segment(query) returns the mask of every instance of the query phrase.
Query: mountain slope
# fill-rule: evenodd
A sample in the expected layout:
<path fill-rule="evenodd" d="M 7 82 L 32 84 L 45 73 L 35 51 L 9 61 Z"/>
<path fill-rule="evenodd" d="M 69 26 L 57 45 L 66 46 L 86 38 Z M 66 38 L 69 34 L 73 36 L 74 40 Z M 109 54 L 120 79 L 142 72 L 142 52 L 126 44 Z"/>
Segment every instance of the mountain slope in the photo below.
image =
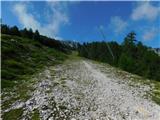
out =
<path fill-rule="evenodd" d="M 128 120 L 132 119 L 151 120 L 159 120 L 160 106 L 153 102 L 151 98 L 155 91 L 160 92 L 157 85 L 160 85 L 157 81 L 144 80 L 143 78 L 137 76 L 112 67 L 106 64 L 98 63 L 93 61 L 85 60 L 81 60 L 81 58 L 75 60 L 71 59 L 70 59 L 63 64 L 54 66 L 47 67 L 42 71 L 34 76 L 31 80 L 24 85 L 31 89 L 27 89 L 25 93 L 29 95 L 24 99 L 24 97 L 18 97 L 20 93 L 15 93 L 4 91 L 2 95 L 3 95 L 2 106 L 2 116 L 4 120 L 10 120 L 14 114 L 15 119 L 41 119 L 43 120 L 50 119 L 48 120 L 57 119 L 57 120 L 62 119 L 73 120 L 78 119 L 82 120 L 87 119 L 119 119 Z M 14 88 L 13 91 L 18 91 L 19 88 Z M 157 97 L 160 96 L 156 93 Z"/>
<path fill-rule="evenodd" d="M 30 76 L 37 71 L 45 66 L 47 66 L 51 64 L 53 65 L 54 64 L 59 63 L 67 58 L 67 55 L 60 51 L 53 48 L 50 48 L 40 43 L 39 41 L 31 39 L 15 36 L 8 35 L 2 34 L 1 37 L 1 43 L 2 63 L 2 69 L 1 73 L 2 81 L 2 88 L 9 87 L 11 87 L 15 85 L 15 82 L 20 82 L 27 77 Z"/>

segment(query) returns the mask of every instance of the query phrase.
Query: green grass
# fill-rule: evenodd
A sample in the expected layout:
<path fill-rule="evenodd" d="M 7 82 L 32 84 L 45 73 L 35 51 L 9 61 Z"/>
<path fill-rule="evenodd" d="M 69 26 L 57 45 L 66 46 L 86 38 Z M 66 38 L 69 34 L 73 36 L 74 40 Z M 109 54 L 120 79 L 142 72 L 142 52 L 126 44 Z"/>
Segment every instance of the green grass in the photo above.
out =
<path fill-rule="evenodd" d="M 30 80 L 26 82 L 25 81 L 21 82 L 23 81 L 18 82 L 19 84 L 20 85 L 16 85 L 16 88 L 10 89 L 8 87 L 7 91 L 5 88 L 5 93 L 7 94 L 2 94 L 1 98 L 2 97 L 3 100 L 5 97 L 9 97 L 10 99 L 3 102 L 1 106 L 3 108 L 1 109 L 6 109 L 8 108 L 14 103 L 18 100 L 22 101 L 23 102 L 24 102 L 30 98 L 31 97 L 30 94 L 27 94 L 32 92 L 30 91 L 34 91 L 33 85 L 32 87 L 31 84 L 34 84 L 32 83 L 37 81 L 32 81 Z M 14 95 L 10 95 L 10 93 L 14 93 Z"/>
<path fill-rule="evenodd" d="M 21 117 L 23 113 L 23 109 L 21 108 L 19 109 L 15 109 L 5 113 L 2 117 L 4 120 L 19 120 Z"/>
<path fill-rule="evenodd" d="M 1 65 L 1 77 L 2 97 L 2 101 L 5 97 L 9 97 L 9 99 L 3 102 L 2 105 L 2 110 L 4 110 L 9 107 L 18 100 L 22 101 L 22 102 L 27 100 L 30 96 L 31 95 L 27 93 L 32 93 L 29 91 L 33 91 L 33 89 L 34 89 L 32 84 L 36 84 L 34 83 L 38 81 L 33 79 L 37 74 L 45 68 L 45 67 L 50 66 L 64 62 L 68 57 L 68 55 L 63 53 L 63 52 L 53 49 L 55 48 L 50 48 L 45 46 L 41 44 L 37 41 L 25 38 L 23 38 L 15 36 L 6 35 L 2 34 L 1 37 L 1 54 L 2 58 Z M 9 111 L 3 114 L 2 118 L 5 120 L 15 120 L 19 119 L 23 111 L 23 109 L 17 109 Z M 37 111 L 35 111 L 33 117 L 33 119 L 37 120 L 38 119 L 37 115 Z M 14 92 L 14 95 L 9 94 Z M 7 93 L 5 94 L 2 93 Z"/>
<path fill-rule="evenodd" d="M 40 117 L 39 112 L 37 109 L 35 109 L 33 114 L 32 115 L 32 120 L 40 120 L 39 115 Z"/>
<path fill-rule="evenodd" d="M 15 36 L 6 35 L 2 34 L 1 37 L 1 45 L 2 61 L 1 70 L 2 84 L 2 89 L 5 88 L 11 88 L 16 85 L 15 81 L 19 81 L 17 83 L 20 81 L 25 80 L 26 76 L 30 76 L 42 69 L 45 66 L 53 65 L 55 64 L 62 63 L 67 57 L 68 56 L 60 51 L 47 47 L 43 45 L 37 41 L 25 38 L 23 38 Z"/>
<path fill-rule="evenodd" d="M 155 101 L 159 106 L 160 104 L 160 82 L 154 81 L 154 90 L 153 88 L 151 96 L 153 101 Z"/>
<path fill-rule="evenodd" d="M 78 56 L 78 52 L 74 51 L 71 52 L 73 53 L 68 55 L 68 59 L 65 60 L 65 64 L 66 64 L 80 60 L 84 59 L 86 59 Z"/>

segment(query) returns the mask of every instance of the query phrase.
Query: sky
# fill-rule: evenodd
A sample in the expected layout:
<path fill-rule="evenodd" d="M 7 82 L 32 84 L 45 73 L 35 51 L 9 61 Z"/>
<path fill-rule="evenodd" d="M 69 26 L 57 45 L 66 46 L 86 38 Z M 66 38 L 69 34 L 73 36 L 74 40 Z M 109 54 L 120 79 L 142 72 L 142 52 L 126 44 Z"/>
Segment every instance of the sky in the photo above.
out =
<path fill-rule="evenodd" d="M 106 37 L 105 41 L 111 41 L 115 41 L 121 44 L 123 42 L 124 38 L 129 32 L 133 31 L 137 34 L 136 38 L 144 44 L 151 47 L 160 48 L 160 2 L 142 1 L 98 1 L 63 1 L 28 1 L 24 2 L 12 1 L 2 1 L 1 6 L 1 13 L 2 23 L 11 26 L 17 25 L 21 29 L 25 28 L 32 28 L 34 32 L 37 28 L 41 34 L 50 37 L 57 39 L 64 40 L 71 40 L 75 41 L 80 42 L 104 41 L 103 37 L 100 33 L 100 29 L 103 31 Z"/>

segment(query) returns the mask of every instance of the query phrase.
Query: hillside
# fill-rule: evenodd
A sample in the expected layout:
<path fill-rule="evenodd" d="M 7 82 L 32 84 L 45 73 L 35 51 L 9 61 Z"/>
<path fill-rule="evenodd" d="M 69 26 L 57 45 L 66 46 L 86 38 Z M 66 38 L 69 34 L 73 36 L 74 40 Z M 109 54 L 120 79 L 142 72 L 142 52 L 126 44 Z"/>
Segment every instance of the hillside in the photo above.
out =
<path fill-rule="evenodd" d="M 97 1 L 91 0 L 87 1 L 61 0 L 29 0 L 16 1 L 10 0 L 2 0 L 0 6 L 2 12 L 0 22 L 1 56 L 1 79 L 0 120 L 160 120 L 160 21 L 160 0 L 127 1 L 109 0 Z"/>
<path fill-rule="evenodd" d="M 1 37 L 1 50 L 2 56 L 1 60 L 2 60 L 1 66 L 2 88 L 11 87 L 13 87 L 16 83 L 20 84 L 23 80 L 28 79 L 28 77 L 32 75 L 40 70 L 45 67 L 55 64 L 60 63 L 66 59 L 67 57 L 67 55 L 63 52 L 59 50 L 49 47 L 46 46 L 40 43 L 39 41 L 27 38 L 10 35 L 2 34 Z"/>
<path fill-rule="evenodd" d="M 135 32 L 129 32 L 131 33 L 127 34 L 122 43 L 123 44 L 119 44 L 115 41 L 107 42 L 106 41 L 98 42 L 82 43 L 84 44 L 80 45 L 78 51 L 80 56 L 90 59 L 106 63 L 108 63 L 111 65 L 131 73 L 139 75 L 145 78 L 152 79 L 158 81 L 160 81 L 160 57 L 157 52 L 156 52 L 150 47 L 149 47 L 145 45 L 139 40 L 137 40 Z"/>
<path fill-rule="evenodd" d="M 160 109 L 159 105 L 160 97 L 160 86 L 159 82 L 151 80 L 144 79 L 138 76 L 131 74 L 110 66 L 110 65 L 80 58 L 75 56 L 70 56 L 70 58 L 62 64 L 56 65 L 51 65 L 42 70 L 27 81 L 23 83 L 18 87 L 14 87 L 9 90 L 5 89 L 2 94 L 2 118 L 5 120 L 31 119 L 32 120 L 54 120 L 52 119 L 61 120 L 69 120 L 100 119 L 108 119 L 129 120 L 132 118 L 140 120 L 159 120 L 159 115 Z"/>
<path fill-rule="evenodd" d="M 74 120 L 78 119 L 82 120 L 87 119 L 109 119 L 130 120 L 131 118 L 145 120 L 159 120 L 160 106 L 160 84 L 159 79 L 154 80 L 146 79 L 145 76 L 142 77 L 135 75 L 137 71 L 129 71 L 128 66 L 134 70 L 142 70 L 146 68 L 137 69 L 132 65 L 137 65 L 141 66 L 141 64 L 133 64 L 134 58 L 132 59 L 128 59 L 131 54 L 139 53 L 139 52 L 132 53 L 138 48 L 135 43 L 130 54 L 126 54 L 125 60 L 121 60 L 121 65 L 123 65 L 127 68 L 124 72 L 121 67 L 118 67 L 122 49 L 125 46 L 120 46 L 114 42 L 108 44 L 116 51 L 114 62 L 107 49 L 106 42 L 99 42 L 89 43 L 81 45 L 71 41 L 60 41 L 40 35 L 36 39 L 27 35 L 26 38 L 23 34 L 15 35 L 11 35 L 1 34 L 1 49 L 2 55 L 1 78 L 2 91 L 1 95 L 2 99 L 1 105 L 2 109 L 2 120 L 9 120 L 29 119 L 34 120 L 51 120 L 55 119 L 59 120 L 63 119 L 70 120 Z M 159 68 L 157 63 L 159 60 L 156 54 L 152 51 L 148 51 L 146 47 L 142 45 L 140 45 L 142 52 L 138 55 L 139 59 L 134 61 L 138 62 L 143 58 L 142 54 L 145 53 L 147 57 L 143 62 L 147 61 L 150 68 L 147 69 L 151 70 L 146 75 L 149 75 L 154 78 L 158 78 L 158 70 L 153 75 L 152 73 Z"/>

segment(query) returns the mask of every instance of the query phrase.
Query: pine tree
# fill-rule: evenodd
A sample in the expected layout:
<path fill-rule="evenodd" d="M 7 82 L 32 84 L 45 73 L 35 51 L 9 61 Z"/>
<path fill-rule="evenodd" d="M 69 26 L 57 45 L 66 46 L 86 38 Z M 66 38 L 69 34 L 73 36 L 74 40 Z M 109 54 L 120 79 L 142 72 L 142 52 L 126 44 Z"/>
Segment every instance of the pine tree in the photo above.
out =
<path fill-rule="evenodd" d="M 8 26 L 3 24 L 1 24 L 1 33 L 5 34 L 9 34 L 10 32 L 10 30 Z"/>
<path fill-rule="evenodd" d="M 33 39 L 33 32 L 31 28 L 30 28 L 28 32 L 28 38 Z"/>
<path fill-rule="evenodd" d="M 17 26 L 14 26 L 10 28 L 10 33 L 11 35 L 15 35 L 20 36 L 20 32 Z"/>
<path fill-rule="evenodd" d="M 34 40 L 36 40 L 40 41 L 40 35 L 38 30 L 36 30 L 34 34 Z"/>
<path fill-rule="evenodd" d="M 21 30 L 21 36 L 27 38 L 28 38 L 28 32 L 27 28 L 23 28 L 25 29 Z"/>

